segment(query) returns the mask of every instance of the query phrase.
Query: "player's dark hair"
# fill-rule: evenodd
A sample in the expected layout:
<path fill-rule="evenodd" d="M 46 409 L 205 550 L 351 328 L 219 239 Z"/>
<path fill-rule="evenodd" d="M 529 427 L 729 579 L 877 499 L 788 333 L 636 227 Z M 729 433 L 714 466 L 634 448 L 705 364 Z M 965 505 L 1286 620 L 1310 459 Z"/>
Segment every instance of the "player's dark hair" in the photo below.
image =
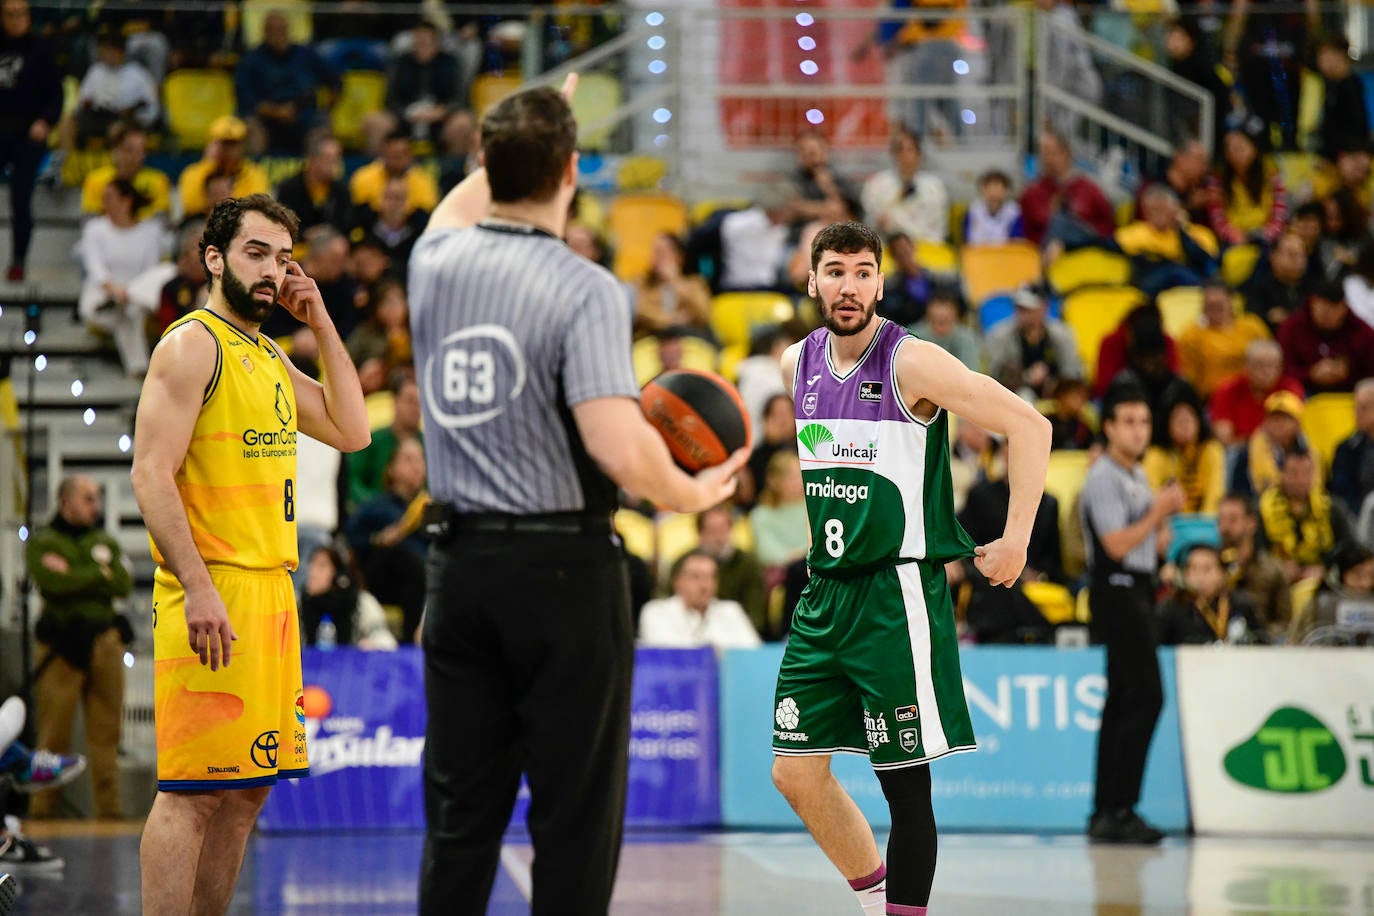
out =
<path fill-rule="evenodd" d="M 287 230 L 293 242 L 298 238 L 299 218 L 293 210 L 280 203 L 269 194 L 261 193 L 237 198 L 227 198 L 216 205 L 207 220 L 200 241 L 200 251 L 202 264 L 206 271 L 209 287 L 213 290 L 216 279 L 209 270 L 206 258 L 207 248 L 214 247 L 227 257 L 229 245 L 238 232 L 245 213 L 256 212 Z"/>
<path fill-rule="evenodd" d="M 816 235 L 811 245 L 811 266 L 813 271 L 817 270 L 824 251 L 832 251 L 842 254 L 854 254 L 869 250 L 874 256 L 875 261 L 881 264 L 883 249 L 882 241 L 876 232 L 865 224 L 854 221 L 846 221 L 828 225 Z"/>
<path fill-rule="evenodd" d="M 512 203 L 522 201 L 545 202 L 555 196 L 576 146 L 577 125 L 569 105 L 558 91 L 549 87 L 540 87 L 510 95 L 491 109 L 481 121 L 481 142 L 493 202 Z"/>
<path fill-rule="evenodd" d="M 1143 404 L 1150 407 L 1150 399 L 1144 387 L 1133 377 L 1126 377 L 1111 383 L 1103 398 L 1100 416 L 1103 423 L 1116 420 L 1116 411 L 1119 406 L 1127 404 Z"/>

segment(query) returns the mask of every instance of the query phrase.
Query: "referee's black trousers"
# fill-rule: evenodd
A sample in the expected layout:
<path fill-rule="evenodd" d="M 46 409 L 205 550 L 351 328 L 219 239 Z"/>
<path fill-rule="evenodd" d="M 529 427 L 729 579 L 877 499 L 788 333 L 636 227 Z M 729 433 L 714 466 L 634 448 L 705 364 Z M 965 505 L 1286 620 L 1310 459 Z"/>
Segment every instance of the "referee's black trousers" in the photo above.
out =
<path fill-rule="evenodd" d="M 627 776 L 633 637 L 625 562 L 608 534 L 461 533 L 435 545 L 429 558 L 426 614 L 423 628 L 428 716 L 424 773 L 427 832 L 421 873 L 420 914 L 484 915 L 522 771 L 532 789 L 528 825 L 534 847 L 532 913 L 602 915 L 608 910 L 621 844 Z"/>
<path fill-rule="evenodd" d="M 1093 579 L 1089 593 L 1094 641 L 1105 645 L 1107 692 L 1098 738 L 1094 812 L 1133 808 L 1138 804 L 1148 751 L 1164 700 L 1157 654 L 1157 639 L 1153 618 L 1151 578 L 1121 572 Z"/>

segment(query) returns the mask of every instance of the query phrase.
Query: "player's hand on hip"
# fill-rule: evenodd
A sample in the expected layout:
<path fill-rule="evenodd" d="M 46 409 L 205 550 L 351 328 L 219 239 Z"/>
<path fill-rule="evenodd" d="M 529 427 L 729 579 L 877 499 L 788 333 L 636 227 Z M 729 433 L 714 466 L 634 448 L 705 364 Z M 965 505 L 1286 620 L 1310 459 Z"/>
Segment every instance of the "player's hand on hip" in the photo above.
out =
<path fill-rule="evenodd" d="M 227 610 L 219 593 L 212 588 L 202 593 L 186 593 L 185 612 L 190 648 L 198 654 L 202 665 L 208 664 L 212 671 L 217 671 L 222 663 L 226 668 L 230 662 L 232 641 L 237 639 L 227 615 Z"/>
<path fill-rule="evenodd" d="M 1010 587 L 1017 581 L 1026 563 L 1026 552 L 1024 548 L 1019 548 L 1004 539 L 1000 538 L 986 545 L 975 547 L 974 565 L 978 570 L 992 585 Z"/>
<path fill-rule="evenodd" d="M 738 481 L 738 474 L 748 460 L 750 453 L 748 448 L 741 448 L 731 455 L 725 462 L 698 472 L 694 477 L 700 486 L 702 501 L 698 507 L 686 511 L 700 511 L 725 501 L 734 495 Z"/>
<path fill-rule="evenodd" d="M 331 320 L 321 294 L 315 281 L 306 275 L 298 263 L 293 260 L 288 263 L 285 276 L 278 292 L 278 301 L 291 315 L 314 330 L 329 324 Z"/>

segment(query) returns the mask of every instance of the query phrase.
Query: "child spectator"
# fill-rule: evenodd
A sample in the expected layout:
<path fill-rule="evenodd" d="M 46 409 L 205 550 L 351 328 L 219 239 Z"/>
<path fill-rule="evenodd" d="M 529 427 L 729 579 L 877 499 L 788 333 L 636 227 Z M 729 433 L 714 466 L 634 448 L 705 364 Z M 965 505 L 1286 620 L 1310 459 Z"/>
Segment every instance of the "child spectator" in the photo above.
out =
<path fill-rule="evenodd" d="M 1261 630 L 1247 597 L 1241 592 L 1233 592 L 1228 588 L 1227 577 L 1218 548 L 1208 544 L 1193 544 L 1186 552 L 1182 566 L 1182 588 L 1160 603 L 1157 609 L 1160 645 L 1201 645 L 1218 643 L 1237 644 L 1257 641 Z"/>
<path fill-rule="evenodd" d="M 978 180 L 979 196 L 969 204 L 964 220 L 963 237 L 965 245 L 997 245 L 1025 237 L 1022 224 L 1020 203 L 1011 198 L 1011 179 L 1004 171 L 993 169 L 983 174 Z"/>

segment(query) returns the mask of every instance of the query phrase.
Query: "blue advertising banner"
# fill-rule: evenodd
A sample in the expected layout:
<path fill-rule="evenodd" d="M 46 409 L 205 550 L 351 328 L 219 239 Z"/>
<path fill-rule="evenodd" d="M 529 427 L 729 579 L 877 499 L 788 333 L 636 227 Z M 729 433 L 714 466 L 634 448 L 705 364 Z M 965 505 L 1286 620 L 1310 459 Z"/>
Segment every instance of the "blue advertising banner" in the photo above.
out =
<path fill-rule="evenodd" d="M 304 700 L 312 777 L 284 782 L 271 794 L 258 823 L 264 830 L 413 829 L 424 828 L 422 774 L 425 722 L 422 652 L 408 646 L 395 652 L 331 651 L 306 650 L 303 654 Z M 716 824 L 720 820 L 717 665 L 713 650 L 637 650 L 633 689 L 627 826 L 687 826 Z M 522 784 L 512 823 L 523 824 L 529 795 Z"/>
<path fill-rule="evenodd" d="M 945 829 L 1044 830 L 1083 831 L 1092 806 L 1096 740 L 1105 694 L 1104 658 L 1101 649 L 1065 650 L 1043 647 L 970 647 L 961 650 L 961 665 L 979 751 L 944 758 L 931 764 L 936 820 Z M 770 779 L 774 684 L 783 649 L 771 645 L 762 649 L 727 651 L 721 666 L 722 742 L 721 800 L 724 825 L 734 827 L 797 827 L 800 821 L 772 785 Z M 1189 823 L 1183 773 L 1173 650 L 1159 652 L 1166 702 L 1151 746 L 1140 809 L 1143 816 L 1167 830 L 1183 830 Z M 889 817 L 882 791 L 864 756 L 835 755 L 833 772 L 875 827 L 888 827 Z"/>

